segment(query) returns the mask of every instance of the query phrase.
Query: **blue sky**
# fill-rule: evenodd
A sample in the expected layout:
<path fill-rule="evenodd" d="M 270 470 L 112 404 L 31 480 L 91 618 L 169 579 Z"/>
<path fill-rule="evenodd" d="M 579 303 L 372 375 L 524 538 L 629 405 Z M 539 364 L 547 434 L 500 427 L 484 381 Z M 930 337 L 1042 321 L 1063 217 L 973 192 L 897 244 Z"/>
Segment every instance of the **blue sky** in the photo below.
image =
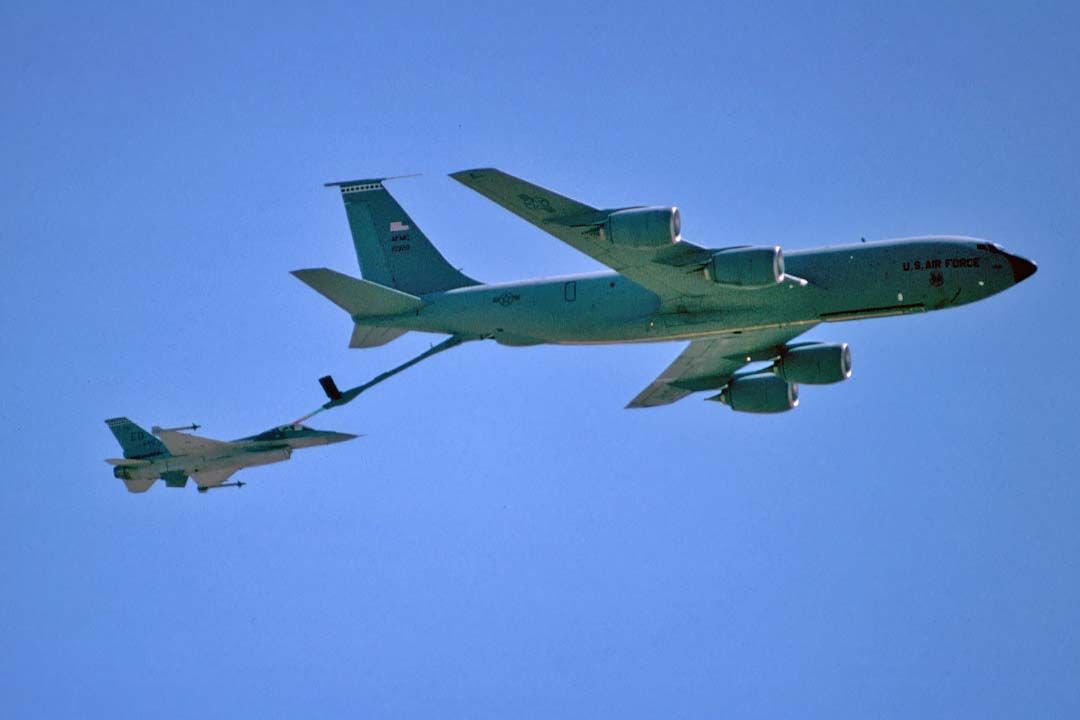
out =
<path fill-rule="evenodd" d="M 0 714 L 14 717 L 133 716 L 744 717 L 1063 717 L 1080 715 L 1080 498 L 1072 365 L 1077 355 L 1074 282 L 1080 221 L 1080 14 L 1072 3 L 745 4 L 673 6 L 553 2 L 528 5 L 388 3 L 73 6 L 47 3 L 0 5 L 3 248 L 0 364 L 8 381 L 0 408 L 7 481 L 1 484 Z M 774 243 L 791 248 L 937 232 L 983 236 L 1039 262 L 1039 274 L 1013 291 L 947 313 L 820 327 L 808 337 L 852 343 L 856 374 L 844 385 L 805 389 L 797 412 L 771 417 L 742 416 L 696 397 L 662 410 L 629 413 L 621 408 L 679 352 L 679 345 L 515 349 L 474 343 L 421 365 L 313 425 L 368 436 L 248 473 L 243 491 L 126 493 L 102 460 L 117 453 L 103 419 L 124 414 L 145 425 L 199 422 L 210 437 L 238 437 L 299 416 L 322 401 L 316 378 L 331 371 L 343 385 L 362 381 L 428 347 L 430 337 L 411 335 L 381 349 L 350 352 L 343 315 L 287 274 L 300 266 L 357 271 L 340 198 L 322 181 L 422 171 L 392 190 L 453 263 L 488 281 L 598 269 L 595 263 L 445 178 L 453 170 L 491 164 L 595 204 L 678 203 L 687 237 L 703 245 Z"/>

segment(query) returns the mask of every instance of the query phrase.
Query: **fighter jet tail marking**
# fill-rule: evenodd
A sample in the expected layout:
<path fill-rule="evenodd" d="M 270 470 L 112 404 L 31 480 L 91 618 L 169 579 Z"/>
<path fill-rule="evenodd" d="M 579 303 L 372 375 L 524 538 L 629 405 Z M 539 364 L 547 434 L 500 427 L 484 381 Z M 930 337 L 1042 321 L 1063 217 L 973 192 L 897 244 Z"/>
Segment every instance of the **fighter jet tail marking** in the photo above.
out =
<path fill-rule="evenodd" d="M 162 442 L 126 417 L 119 417 L 106 420 L 108 426 L 121 446 L 125 459 L 137 459 L 156 455 L 167 452 Z"/>

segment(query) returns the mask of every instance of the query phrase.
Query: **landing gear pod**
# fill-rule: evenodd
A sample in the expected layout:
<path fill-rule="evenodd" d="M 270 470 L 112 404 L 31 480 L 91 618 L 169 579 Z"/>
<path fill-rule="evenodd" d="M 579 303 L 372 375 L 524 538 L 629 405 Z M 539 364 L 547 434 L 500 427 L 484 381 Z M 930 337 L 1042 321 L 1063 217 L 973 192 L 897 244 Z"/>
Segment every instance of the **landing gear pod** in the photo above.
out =
<path fill-rule="evenodd" d="M 832 344 L 815 343 L 810 345 L 798 346 L 786 350 L 776 362 L 773 369 L 776 375 L 790 382 L 810 384 L 829 384 L 848 379 L 851 375 L 852 365 L 850 348 L 846 343 Z"/>
<path fill-rule="evenodd" d="M 755 413 L 778 413 L 794 409 L 798 404 L 798 385 L 787 381 L 775 375 L 758 375 L 732 380 L 719 394 L 707 399 L 727 404 L 733 411 Z"/>

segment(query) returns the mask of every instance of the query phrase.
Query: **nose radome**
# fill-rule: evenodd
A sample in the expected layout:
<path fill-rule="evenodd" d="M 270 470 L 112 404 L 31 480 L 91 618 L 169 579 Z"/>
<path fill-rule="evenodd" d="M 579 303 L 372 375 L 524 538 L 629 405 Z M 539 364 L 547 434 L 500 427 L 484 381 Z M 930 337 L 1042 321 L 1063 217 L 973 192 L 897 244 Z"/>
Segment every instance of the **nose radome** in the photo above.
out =
<path fill-rule="evenodd" d="M 1010 254 L 1008 257 L 1009 263 L 1012 269 L 1014 277 L 1014 283 L 1019 283 L 1034 274 L 1037 270 L 1037 265 L 1028 259 L 1015 255 Z"/>

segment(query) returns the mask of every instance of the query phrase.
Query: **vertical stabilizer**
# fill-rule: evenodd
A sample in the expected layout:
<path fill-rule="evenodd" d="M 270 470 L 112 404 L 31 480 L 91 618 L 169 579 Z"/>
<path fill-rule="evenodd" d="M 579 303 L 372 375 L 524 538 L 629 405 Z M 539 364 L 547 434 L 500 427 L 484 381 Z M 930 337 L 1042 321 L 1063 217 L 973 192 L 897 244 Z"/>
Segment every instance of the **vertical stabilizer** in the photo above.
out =
<path fill-rule="evenodd" d="M 122 448 L 124 458 L 133 459 L 143 458 L 158 455 L 165 455 L 169 454 L 163 443 L 145 430 L 125 417 L 109 419 L 105 421 Z"/>
<path fill-rule="evenodd" d="M 327 183 L 327 187 L 340 187 L 363 278 L 414 295 L 420 295 L 480 284 L 450 265 L 383 185 L 384 178 Z"/>

